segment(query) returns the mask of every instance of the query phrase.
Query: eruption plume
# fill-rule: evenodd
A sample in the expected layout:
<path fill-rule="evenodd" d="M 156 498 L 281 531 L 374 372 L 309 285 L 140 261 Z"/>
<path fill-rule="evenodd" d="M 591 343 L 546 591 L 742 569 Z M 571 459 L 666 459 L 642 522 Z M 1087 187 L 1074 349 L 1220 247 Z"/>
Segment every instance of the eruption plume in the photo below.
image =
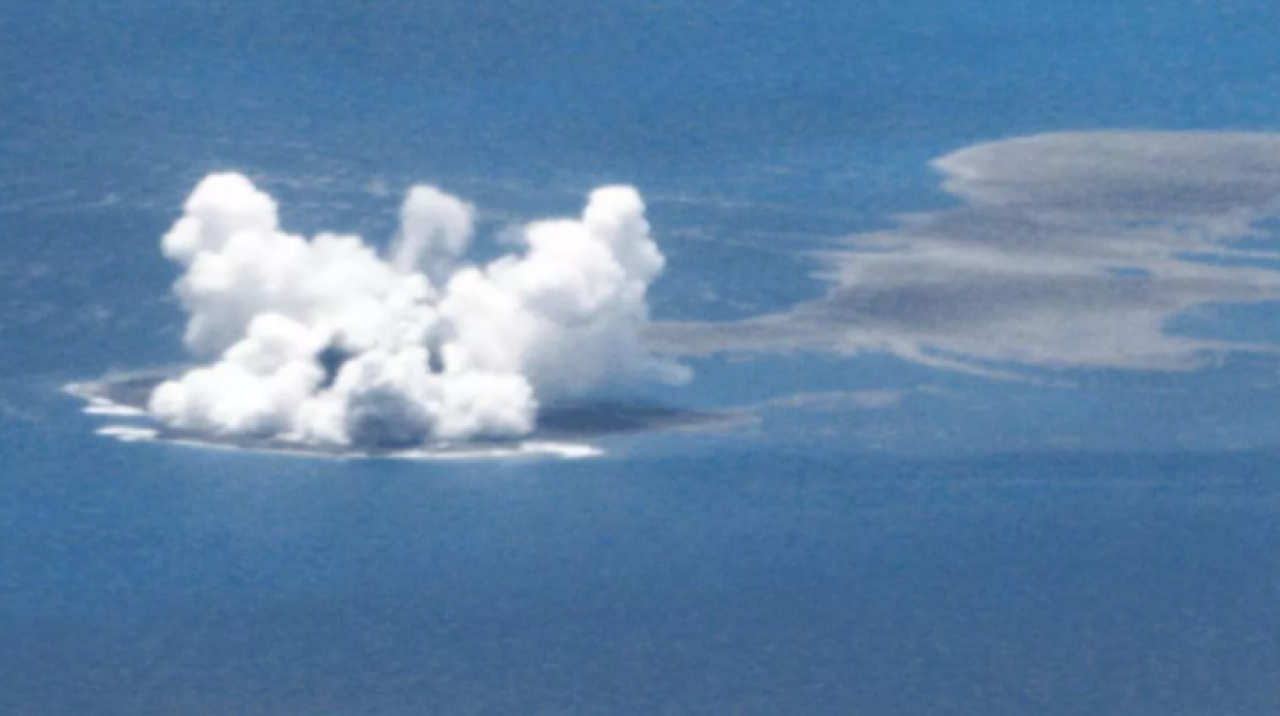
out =
<path fill-rule="evenodd" d="M 398 236 L 385 255 L 356 237 L 322 233 L 309 240 L 280 229 L 275 201 L 240 174 L 217 174 L 202 180 L 186 203 L 184 214 L 163 239 L 164 254 L 184 268 L 174 290 L 189 315 L 184 341 L 190 352 L 210 362 L 156 388 L 148 404 L 151 415 L 174 429 L 228 438 L 269 439 L 302 444 L 394 449 L 454 440 L 512 438 L 534 430 L 539 403 L 581 396 L 606 385 L 639 379 L 685 380 L 686 369 L 649 353 L 639 337 L 648 320 L 647 289 L 663 268 L 664 259 L 650 235 L 642 199 L 632 187 L 605 187 L 592 192 L 581 218 L 533 222 L 522 228 L 518 250 L 481 266 L 467 260 L 475 223 L 473 206 L 430 186 L 413 187 L 402 206 Z"/>

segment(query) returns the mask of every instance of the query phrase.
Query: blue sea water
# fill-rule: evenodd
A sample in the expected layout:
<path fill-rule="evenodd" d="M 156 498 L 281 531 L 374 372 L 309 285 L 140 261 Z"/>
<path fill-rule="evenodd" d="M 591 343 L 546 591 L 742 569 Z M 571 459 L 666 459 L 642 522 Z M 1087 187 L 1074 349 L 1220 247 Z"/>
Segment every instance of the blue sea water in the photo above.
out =
<path fill-rule="evenodd" d="M 652 296 L 657 319 L 729 320 L 773 311 L 820 294 L 812 252 L 847 234 L 890 226 L 896 215 L 950 205 L 928 160 L 978 142 L 1045 131 L 1104 128 L 1277 130 L 1280 8 L 1257 0 L 1097 2 L 559 2 L 55 2 L 0 5 L 0 337 L 0 714 L 693 714 L 1274 715 L 1280 708 L 1280 487 L 1276 365 L 1266 356 L 1236 357 L 1194 373 L 1075 370 L 1068 385 L 1008 383 L 911 364 L 892 357 L 789 354 L 693 358 L 694 384 L 652 393 L 666 405 L 735 415 L 732 428 L 608 437 L 603 458 L 579 461 L 411 462 L 317 459 L 110 442 L 60 389 L 68 382 L 181 361 L 182 316 L 168 291 L 175 274 L 156 247 L 194 182 L 213 169 L 245 170 L 281 201 L 284 222 L 293 230 L 348 229 L 385 241 L 403 188 L 427 180 L 476 202 L 488 227 L 578 210 L 583 193 L 605 181 L 637 184 L 670 267 Z M 1265 309 L 1187 317 L 1193 330 L 1264 340 L 1276 313 Z M 799 394 L 904 391 L 888 409 L 782 409 Z"/>

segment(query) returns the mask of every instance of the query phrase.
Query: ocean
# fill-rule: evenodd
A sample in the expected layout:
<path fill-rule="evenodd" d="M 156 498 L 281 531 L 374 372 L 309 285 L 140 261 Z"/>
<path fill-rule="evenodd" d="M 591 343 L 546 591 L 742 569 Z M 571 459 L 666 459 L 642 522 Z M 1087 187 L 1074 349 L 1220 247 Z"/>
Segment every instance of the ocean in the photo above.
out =
<path fill-rule="evenodd" d="M 159 243 L 194 185 L 210 171 L 241 170 L 274 195 L 289 230 L 357 232 L 378 245 L 390 241 L 402 192 L 415 181 L 436 184 L 481 206 L 479 254 L 503 252 L 503 228 L 539 217 L 576 214 L 592 187 L 620 181 L 639 187 L 668 268 L 649 296 L 658 326 L 740 324 L 771 314 L 779 337 L 802 319 L 786 310 L 827 296 L 834 270 L 825 257 L 853 236 L 904 236 L 909 215 L 939 222 L 980 200 L 947 191 L 935 159 L 981 143 L 1081 130 L 1277 131 L 1280 8 L 1254 1 L 1025 2 L 561 2 L 199 3 L 144 0 L 91 4 L 62 1 L 0 10 L 0 391 L 0 713 L 28 715 L 811 714 L 1041 716 L 1270 716 L 1280 710 L 1280 496 L 1274 293 L 1226 300 L 1219 289 L 1140 304 L 1171 332 L 1236 343 L 1202 362 L 1180 344 L 1139 359 L 1090 332 L 1070 342 L 1102 346 L 1082 360 L 1041 360 L 1035 331 L 1000 332 L 950 303 L 851 302 L 888 316 L 846 349 L 769 343 L 682 354 L 695 379 L 609 398 L 696 419 L 616 425 L 587 440 L 597 457 L 407 460 L 295 455 L 109 439 L 66 385 L 184 364 L 183 317 Z M 1209 186 L 1238 179 L 1200 159 Z M 1141 282 L 1164 262 L 1113 270 Z M 1258 224 L 1254 242 L 1274 241 L 1271 225 Z"/>

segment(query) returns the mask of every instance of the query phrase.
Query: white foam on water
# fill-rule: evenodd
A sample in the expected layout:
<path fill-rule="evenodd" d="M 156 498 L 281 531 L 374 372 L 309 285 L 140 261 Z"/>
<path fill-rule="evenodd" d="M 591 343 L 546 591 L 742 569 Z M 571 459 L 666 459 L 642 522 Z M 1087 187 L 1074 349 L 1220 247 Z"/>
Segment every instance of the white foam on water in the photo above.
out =
<path fill-rule="evenodd" d="M 112 438 L 127 443 L 156 441 L 160 432 L 152 428 L 143 428 L 134 426 L 114 425 L 109 425 L 98 429 L 96 434 Z"/>
<path fill-rule="evenodd" d="M 90 397 L 89 402 L 83 410 L 84 413 L 89 415 L 125 418 L 148 418 L 146 411 L 133 407 L 114 402 L 103 398 Z"/>

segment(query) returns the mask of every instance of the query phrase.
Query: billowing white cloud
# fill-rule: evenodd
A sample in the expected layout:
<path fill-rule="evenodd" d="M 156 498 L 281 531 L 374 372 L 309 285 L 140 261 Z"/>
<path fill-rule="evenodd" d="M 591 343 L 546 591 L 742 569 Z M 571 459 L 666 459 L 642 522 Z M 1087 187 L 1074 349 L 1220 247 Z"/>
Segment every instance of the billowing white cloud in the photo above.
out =
<path fill-rule="evenodd" d="M 824 255 L 822 277 L 831 283 L 825 296 L 781 312 L 735 322 L 666 324 L 654 328 L 652 339 L 672 352 L 821 350 L 845 353 L 884 351 L 927 364 L 984 372 L 1030 367 L 1190 370 L 1226 352 L 1263 349 L 1243 342 L 1192 337 L 1171 329 L 1176 318 L 1197 307 L 1280 302 L 1280 254 L 1242 243 L 1265 234 L 1259 222 L 1280 215 L 1280 134 L 1085 132 L 1034 136 L 977 145 L 936 160 L 946 191 L 964 202 L 957 208 L 903 217 L 895 228 L 852 236 Z"/>
<path fill-rule="evenodd" d="M 464 256 L 472 239 L 474 211 L 471 206 L 433 187 L 416 185 L 409 191 L 401 210 L 401 231 L 392 255 L 392 264 L 403 273 L 422 269 L 433 281 L 442 281 L 448 277 L 458 260 Z"/>
<path fill-rule="evenodd" d="M 213 361 L 156 387 L 148 406 L 153 416 L 172 428 L 223 437 L 265 439 L 318 445 L 405 448 L 438 441 L 519 436 L 534 429 L 539 402 L 581 395 L 608 383 L 638 379 L 685 380 L 686 369 L 647 352 L 639 337 L 649 318 L 645 292 L 665 263 L 650 234 L 641 197 L 630 187 L 608 187 L 593 192 L 580 219 L 535 222 L 523 228 L 521 250 L 481 266 L 466 261 L 474 229 L 473 207 L 430 186 L 413 187 L 402 208 L 400 232 L 386 257 L 358 237 L 324 234 L 308 239 L 281 230 L 274 201 L 240 174 L 219 174 L 206 178 L 188 199 L 183 216 L 163 239 L 164 253 L 185 268 L 174 290 L 190 315 L 184 340 L 190 351 Z"/>

